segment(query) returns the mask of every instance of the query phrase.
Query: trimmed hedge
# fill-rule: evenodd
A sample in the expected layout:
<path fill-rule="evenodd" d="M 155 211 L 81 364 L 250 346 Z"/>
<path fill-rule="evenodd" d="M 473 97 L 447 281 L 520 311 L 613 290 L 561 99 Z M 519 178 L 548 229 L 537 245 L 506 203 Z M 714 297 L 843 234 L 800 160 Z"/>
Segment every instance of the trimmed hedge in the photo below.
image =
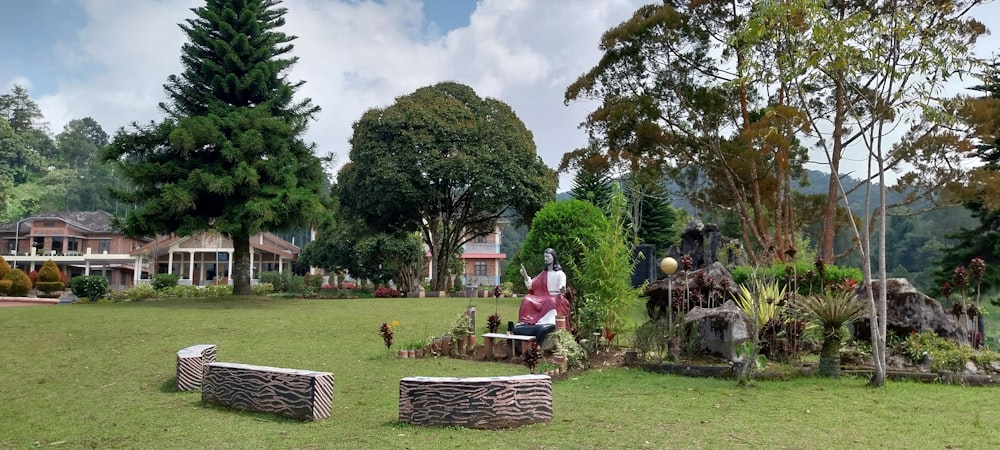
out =
<path fill-rule="evenodd" d="M 7 291 L 7 295 L 18 297 L 26 297 L 32 288 L 30 278 L 22 271 L 18 269 L 14 269 L 8 273 L 6 279 L 11 281 L 11 285 Z"/>

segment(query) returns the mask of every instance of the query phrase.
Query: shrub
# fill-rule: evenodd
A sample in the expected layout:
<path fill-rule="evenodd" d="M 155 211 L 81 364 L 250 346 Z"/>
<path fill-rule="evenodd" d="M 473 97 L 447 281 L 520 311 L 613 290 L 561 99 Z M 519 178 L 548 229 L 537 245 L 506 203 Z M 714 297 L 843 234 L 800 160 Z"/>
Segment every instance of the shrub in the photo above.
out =
<path fill-rule="evenodd" d="M 28 272 L 27 275 L 30 281 L 32 290 L 34 287 L 35 289 L 35 283 L 36 285 L 38 275 L 37 271 L 31 270 L 33 271 Z"/>
<path fill-rule="evenodd" d="M 819 294 L 828 288 L 843 285 L 845 281 L 857 283 L 863 279 L 860 269 L 851 267 L 840 267 L 826 264 L 823 268 L 821 280 L 815 263 L 803 262 L 777 263 L 769 267 L 761 268 L 746 266 L 737 266 L 730 269 L 733 280 L 736 285 L 750 283 L 752 278 L 769 279 L 777 280 L 789 291 L 793 290 L 802 295 Z M 786 287 L 790 281 L 794 283 L 794 287 Z"/>
<path fill-rule="evenodd" d="M 199 287 L 191 285 L 177 285 L 166 288 L 162 292 L 163 295 L 168 297 L 187 298 L 195 298 L 203 296 L 202 291 L 204 290 Z"/>
<path fill-rule="evenodd" d="M 160 291 L 164 290 L 168 288 L 173 287 L 178 285 L 179 276 L 174 274 L 156 274 L 153 278 L 152 285 L 155 290 Z"/>
<path fill-rule="evenodd" d="M 203 288 L 204 296 L 209 297 L 219 297 L 228 296 L 232 295 L 233 290 L 233 286 L 227 284 L 225 285 L 210 285 Z"/>
<path fill-rule="evenodd" d="M 0 257 L 0 279 L 2 279 L 12 270 L 9 263 L 1 256 Z"/>
<path fill-rule="evenodd" d="M 71 279 L 70 286 L 71 292 L 78 297 L 82 298 L 86 297 L 92 301 L 96 301 L 106 296 L 108 292 L 109 284 L 106 277 L 99 275 L 77 276 Z"/>
<path fill-rule="evenodd" d="M 112 302 L 129 301 L 142 301 L 155 299 L 160 293 L 149 283 L 141 283 L 126 289 L 118 291 L 110 290 L 108 297 Z"/>
<path fill-rule="evenodd" d="M 587 360 L 587 354 L 575 339 L 571 333 L 562 329 L 558 329 L 548 335 L 547 339 L 555 340 L 555 347 L 552 353 L 564 355 L 566 358 L 568 367 L 584 367 Z"/>
<path fill-rule="evenodd" d="M 504 272 L 504 281 L 510 282 L 519 293 L 526 292 L 523 279 L 519 273 L 520 265 L 524 264 L 530 276 L 539 273 L 544 266 L 543 253 L 546 248 L 553 248 L 557 253 L 559 262 L 567 274 L 568 282 L 571 286 L 578 280 L 579 272 L 577 268 L 581 261 L 584 249 L 595 245 L 597 238 L 597 228 L 602 225 L 607 226 L 608 221 L 601 209 L 586 201 L 572 199 L 563 201 L 549 203 L 536 214 L 520 251 L 507 266 Z"/>
<path fill-rule="evenodd" d="M 290 272 L 282 272 L 270 271 L 261 273 L 258 279 L 260 283 L 269 283 L 273 286 L 274 292 L 299 293 L 305 292 L 305 281 L 304 277 L 296 275 Z"/>
<path fill-rule="evenodd" d="M 25 273 L 19 269 L 13 269 L 7 274 L 7 279 L 11 281 L 11 285 L 8 289 L 7 294 L 16 297 L 25 297 L 30 292 L 32 287 L 30 278 Z"/>
<path fill-rule="evenodd" d="M 274 292 L 274 286 L 269 283 L 258 283 L 251 286 L 252 294 L 260 296 L 265 296 Z"/>
<path fill-rule="evenodd" d="M 379 287 L 374 293 L 374 297 L 381 298 L 394 298 L 402 296 L 401 292 L 393 288 L 387 287 Z"/>
<path fill-rule="evenodd" d="M 323 279 L 322 275 L 306 274 L 303 278 L 304 286 L 311 292 L 318 292 L 321 288 L 323 284 Z"/>
<path fill-rule="evenodd" d="M 0 295 L 6 295 L 11 287 L 12 281 L 7 278 L 12 269 L 4 258 L 0 255 Z"/>
<path fill-rule="evenodd" d="M 920 362 L 925 352 L 931 359 L 931 369 L 937 371 L 944 370 L 958 372 L 963 370 L 966 362 L 973 358 L 973 351 L 971 347 L 959 344 L 949 339 L 943 338 L 930 331 L 919 333 L 911 333 L 904 342 L 900 344 L 900 352 L 907 356 L 914 362 Z"/>
<path fill-rule="evenodd" d="M 45 262 L 39 271 L 35 284 L 36 288 L 45 294 L 51 294 L 51 293 L 63 290 L 65 287 L 64 283 L 60 280 L 60 272 L 54 260 L 50 259 Z"/>

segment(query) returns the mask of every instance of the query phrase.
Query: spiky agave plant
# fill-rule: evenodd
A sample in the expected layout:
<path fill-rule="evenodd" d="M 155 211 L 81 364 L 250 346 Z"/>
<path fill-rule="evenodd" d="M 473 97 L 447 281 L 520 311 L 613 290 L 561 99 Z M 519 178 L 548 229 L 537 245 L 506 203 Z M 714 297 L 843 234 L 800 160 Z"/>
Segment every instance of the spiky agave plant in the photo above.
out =
<path fill-rule="evenodd" d="M 864 304 L 851 292 L 829 290 L 821 294 L 805 296 L 794 296 L 790 302 L 791 309 L 804 320 L 821 328 L 823 333 L 823 339 L 818 372 L 820 376 L 833 377 L 838 377 L 840 373 L 840 349 L 847 334 L 845 326 L 856 320 L 863 318 L 868 314 Z"/>

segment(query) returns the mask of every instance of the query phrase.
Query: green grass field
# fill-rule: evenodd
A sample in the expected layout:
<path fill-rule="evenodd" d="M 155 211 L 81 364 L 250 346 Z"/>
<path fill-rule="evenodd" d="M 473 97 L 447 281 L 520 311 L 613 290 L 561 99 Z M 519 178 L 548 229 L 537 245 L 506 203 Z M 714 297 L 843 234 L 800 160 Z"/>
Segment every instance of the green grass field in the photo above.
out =
<path fill-rule="evenodd" d="M 993 409 L 1000 392 L 993 389 L 895 382 L 882 389 L 867 388 L 863 379 L 802 379 L 780 382 L 759 382 L 751 388 L 738 388 L 732 380 L 698 379 L 654 374 L 622 368 L 605 368 L 554 383 L 554 420 L 550 423 L 496 431 L 408 426 L 397 421 L 399 380 L 406 376 L 486 376 L 528 373 L 524 366 L 443 358 L 399 359 L 388 357 L 377 330 L 380 322 L 399 321 L 395 342 L 403 344 L 446 332 L 456 315 L 465 309 L 469 299 L 274 300 L 265 298 L 228 298 L 97 305 L 72 305 L 0 308 L 0 448 L 247 448 L 338 449 L 413 448 L 417 449 L 794 448 L 989 448 L 1000 445 L 1000 418 Z M 235 362 L 333 372 L 335 377 L 333 416 L 315 423 L 202 405 L 198 391 L 181 393 L 174 390 L 176 350 L 198 343 L 217 344 L 219 361 Z M 494 299 L 476 299 L 480 333 L 494 307 Z M 518 299 L 504 299 L 498 305 L 504 323 L 516 315 Z"/>

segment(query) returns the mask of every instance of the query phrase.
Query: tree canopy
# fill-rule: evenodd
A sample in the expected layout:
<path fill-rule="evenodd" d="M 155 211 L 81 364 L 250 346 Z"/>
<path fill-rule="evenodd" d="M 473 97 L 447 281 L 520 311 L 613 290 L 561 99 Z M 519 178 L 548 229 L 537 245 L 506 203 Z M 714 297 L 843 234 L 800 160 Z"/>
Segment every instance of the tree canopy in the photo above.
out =
<path fill-rule="evenodd" d="M 448 273 L 448 261 L 468 240 L 493 232 L 497 219 L 512 207 L 524 221 L 529 221 L 545 203 L 554 200 L 557 178 L 537 154 L 532 135 L 509 106 L 498 100 L 480 97 L 468 86 L 452 82 L 446 82 L 423 88 L 397 99 L 392 106 L 368 110 L 354 125 L 349 161 L 340 171 L 338 181 L 342 204 L 352 209 L 376 230 L 404 230 L 419 231 L 432 256 L 431 290 L 443 290 Z"/>
<path fill-rule="evenodd" d="M 195 17 L 180 25 L 188 40 L 182 47 L 182 74 L 169 76 L 164 88 L 169 98 L 159 106 L 168 114 L 164 121 L 120 129 L 102 155 L 106 160 L 118 162 L 121 175 L 136 185 L 134 190 L 114 189 L 115 197 L 139 206 L 118 223 L 127 235 L 147 236 L 171 233 L 190 235 L 213 229 L 231 238 L 234 244 L 233 271 L 234 295 L 250 294 L 249 237 L 260 231 L 278 231 L 307 224 L 323 210 L 319 191 L 324 175 L 320 159 L 313 154 L 313 146 L 302 139 L 308 123 L 320 109 L 309 100 L 293 101 L 294 92 L 303 84 L 289 82 L 284 72 L 298 60 L 290 55 L 293 37 L 280 31 L 287 11 L 278 0 L 208 0 L 205 6 L 193 9 Z"/>

